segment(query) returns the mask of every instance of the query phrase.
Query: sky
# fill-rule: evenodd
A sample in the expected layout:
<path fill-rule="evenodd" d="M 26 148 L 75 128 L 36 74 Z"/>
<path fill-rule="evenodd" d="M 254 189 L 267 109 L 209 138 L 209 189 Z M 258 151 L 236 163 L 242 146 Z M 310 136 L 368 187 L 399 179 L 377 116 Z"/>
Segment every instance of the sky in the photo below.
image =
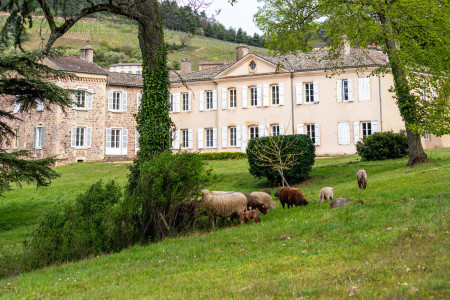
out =
<path fill-rule="evenodd" d="M 256 27 L 256 26 L 253 22 L 253 16 L 257 11 L 258 4 L 257 0 L 238 0 L 233 6 L 229 4 L 228 0 L 214 0 L 210 6 L 206 11 L 209 16 L 219 9 L 221 9 L 221 13 L 216 16 L 216 21 L 217 20 L 227 28 L 232 27 L 236 29 L 236 30 L 240 27 L 250 35 L 253 35 L 255 32 L 259 34 L 263 33 Z"/>

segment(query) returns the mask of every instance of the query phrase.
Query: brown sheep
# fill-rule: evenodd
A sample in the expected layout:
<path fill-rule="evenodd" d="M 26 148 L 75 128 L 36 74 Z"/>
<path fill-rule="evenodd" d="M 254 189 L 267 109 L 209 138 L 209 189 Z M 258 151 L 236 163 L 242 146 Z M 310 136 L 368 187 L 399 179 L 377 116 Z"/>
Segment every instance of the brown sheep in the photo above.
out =
<path fill-rule="evenodd" d="M 263 204 L 255 199 L 254 197 L 247 193 L 243 193 L 247 198 L 247 209 L 249 210 L 257 208 L 261 213 L 265 215 L 267 212 L 267 207 Z"/>
<path fill-rule="evenodd" d="M 250 220 L 253 219 L 255 223 L 257 223 L 261 222 L 261 218 L 260 220 L 258 211 L 254 210 L 250 210 L 250 211 L 243 212 L 239 214 L 239 222 L 241 225 L 243 221 L 244 222 L 247 224 L 249 224 Z"/>
<path fill-rule="evenodd" d="M 285 204 L 287 204 L 287 208 L 289 208 L 293 206 L 293 205 L 297 206 L 302 205 L 307 205 L 308 203 L 300 189 L 289 187 L 282 187 L 280 190 L 279 195 L 279 199 L 284 209 Z"/>
<path fill-rule="evenodd" d="M 367 175 L 365 170 L 364 169 L 360 169 L 356 174 L 358 185 L 358 186 L 360 189 L 362 188 L 366 189 L 367 183 Z"/>

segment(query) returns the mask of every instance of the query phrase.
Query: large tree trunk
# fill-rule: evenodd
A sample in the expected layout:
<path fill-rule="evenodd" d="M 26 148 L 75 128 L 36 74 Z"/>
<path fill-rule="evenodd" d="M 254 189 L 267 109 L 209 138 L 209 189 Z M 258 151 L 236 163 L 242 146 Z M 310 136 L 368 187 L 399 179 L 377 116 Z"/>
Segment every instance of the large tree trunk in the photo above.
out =
<path fill-rule="evenodd" d="M 406 126 L 406 131 L 407 135 L 409 152 L 409 157 L 408 166 L 412 166 L 428 161 L 427 156 L 424 151 L 422 145 L 421 141 L 421 137 L 414 135 Z"/>

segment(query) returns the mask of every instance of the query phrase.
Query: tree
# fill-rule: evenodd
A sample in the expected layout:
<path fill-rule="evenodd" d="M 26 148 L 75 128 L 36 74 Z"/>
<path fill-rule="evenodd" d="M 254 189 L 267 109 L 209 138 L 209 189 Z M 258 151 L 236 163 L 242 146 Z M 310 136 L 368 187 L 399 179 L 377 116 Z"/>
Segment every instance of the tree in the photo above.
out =
<path fill-rule="evenodd" d="M 450 28 L 449 5 L 447 1 L 433 0 L 319 0 L 315 1 L 303 0 L 280 1 L 276 0 L 258 0 L 264 3 L 255 16 L 256 22 L 266 35 L 268 47 L 281 54 L 312 50 L 312 44 L 318 32 L 327 31 L 328 46 L 330 50 L 324 59 L 337 59 L 344 44 L 342 36 L 347 35 L 354 47 L 365 47 L 371 41 L 380 46 L 389 58 L 389 65 L 378 68 L 373 74 L 392 72 L 394 79 L 394 85 L 392 89 L 395 93 L 398 106 L 405 123 L 410 154 L 408 165 L 414 165 L 426 161 L 427 157 L 423 150 L 420 137 L 426 130 L 439 136 L 450 133 L 450 116 L 448 98 L 450 87 L 448 76 L 450 69 Z"/>

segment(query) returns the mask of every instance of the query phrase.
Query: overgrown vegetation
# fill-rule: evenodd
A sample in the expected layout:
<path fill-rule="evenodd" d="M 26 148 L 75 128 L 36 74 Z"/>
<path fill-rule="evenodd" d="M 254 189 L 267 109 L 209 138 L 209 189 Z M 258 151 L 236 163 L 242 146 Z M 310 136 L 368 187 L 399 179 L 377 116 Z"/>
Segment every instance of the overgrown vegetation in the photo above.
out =
<path fill-rule="evenodd" d="M 280 135 L 278 136 L 266 137 L 251 139 L 248 144 L 247 153 L 250 174 L 258 178 L 266 178 L 271 184 L 278 185 L 282 183 L 282 176 L 288 182 L 292 184 L 298 182 L 302 179 L 307 178 L 313 166 L 315 157 L 315 147 L 312 142 L 311 138 L 307 135 Z"/>
<path fill-rule="evenodd" d="M 366 137 L 360 142 L 356 146 L 358 155 L 359 155 L 365 160 L 380 160 L 400 158 L 408 155 L 408 143 L 406 135 L 404 131 L 397 133 L 391 132 L 375 133 Z"/>

